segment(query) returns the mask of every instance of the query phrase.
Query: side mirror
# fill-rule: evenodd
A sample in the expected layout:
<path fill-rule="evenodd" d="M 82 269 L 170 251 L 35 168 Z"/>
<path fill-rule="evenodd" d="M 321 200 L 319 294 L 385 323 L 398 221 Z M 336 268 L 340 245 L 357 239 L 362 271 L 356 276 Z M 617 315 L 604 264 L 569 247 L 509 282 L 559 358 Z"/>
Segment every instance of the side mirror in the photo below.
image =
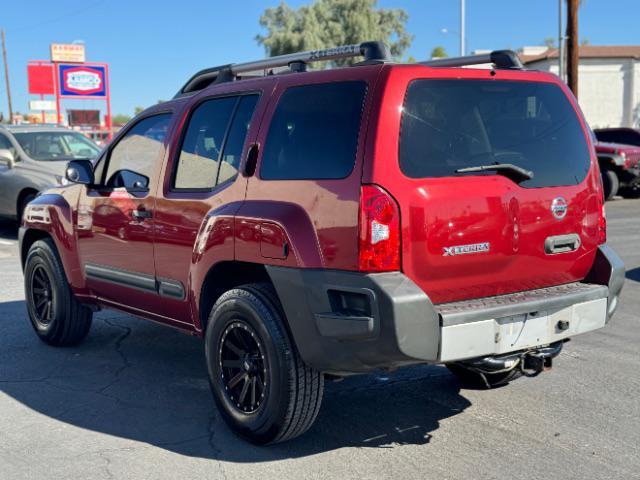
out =
<path fill-rule="evenodd" d="M 74 160 L 67 163 L 66 175 L 66 179 L 73 183 L 88 185 L 94 185 L 94 174 L 92 162 L 88 160 Z"/>
<path fill-rule="evenodd" d="M 7 170 L 13 168 L 15 161 L 14 155 L 13 154 L 10 150 L 6 149 L 0 149 L 0 167 L 2 167 Z"/>

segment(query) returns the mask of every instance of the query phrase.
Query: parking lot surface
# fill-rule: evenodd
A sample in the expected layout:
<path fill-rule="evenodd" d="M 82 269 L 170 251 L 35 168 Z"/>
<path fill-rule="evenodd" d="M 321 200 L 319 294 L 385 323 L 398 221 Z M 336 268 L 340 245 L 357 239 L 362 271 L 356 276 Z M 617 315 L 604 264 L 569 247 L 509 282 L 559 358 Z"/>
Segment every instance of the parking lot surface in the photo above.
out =
<path fill-rule="evenodd" d="M 492 390 L 464 390 L 444 366 L 419 366 L 395 372 L 356 377 L 327 385 L 323 406 L 315 425 L 302 437 L 285 444 L 259 448 L 239 440 L 223 424 L 209 392 L 201 340 L 110 310 L 97 314 L 89 337 L 80 347 L 57 349 L 38 341 L 27 321 L 15 225 L 0 222 L 0 479 L 62 479 L 295 478 L 501 479 L 505 478 L 640 479 L 640 200 L 618 200 L 607 204 L 609 241 L 627 264 L 627 279 L 619 311 L 607 328 L 578 337 L 566 345 L 551 372 Z"/>

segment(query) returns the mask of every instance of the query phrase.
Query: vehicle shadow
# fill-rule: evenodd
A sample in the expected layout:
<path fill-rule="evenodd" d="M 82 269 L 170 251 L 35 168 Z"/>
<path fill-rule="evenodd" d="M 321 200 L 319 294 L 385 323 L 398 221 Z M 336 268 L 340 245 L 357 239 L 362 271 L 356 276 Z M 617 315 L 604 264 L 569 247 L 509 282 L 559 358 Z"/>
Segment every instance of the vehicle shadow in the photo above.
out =
<path fill-rule="evenodd" d="M 640 267 L 637 267 L 626 271 L 625 275 L 627 279 L 638 282 L 640 282 Z"/>
<path fill-rule="evenodd" d="M 4 333 L 0 338 L 0 391 L 38 413 L 83 429 L 145 443 L 183 455 L 235 462 L 266 462 L 286 458 L 296 458 L 350 446 L 380 448 L 409 444 L 427 444 L 442 420 L 460 413 L 471 403 L 459 394 L 459 383 L 444 367 L 432 366 L 411 367 L 389 375 L 380 374 L 352 377 L 340 382 L 326 385 L 323 405 L 317 421 L 307 434 L 291 442 L 267 447 L 256 447 L 239 439 L 226 427 L 217 411 L 209 389 L 201 340 L 158 325 L 113 312 L 102 312 L 96 316 L 90 335 L 81 346 L 70 348 L 52 348 L 38 341 L 28 322 L 23 301 L 0 303 L 0 319 Z"/>

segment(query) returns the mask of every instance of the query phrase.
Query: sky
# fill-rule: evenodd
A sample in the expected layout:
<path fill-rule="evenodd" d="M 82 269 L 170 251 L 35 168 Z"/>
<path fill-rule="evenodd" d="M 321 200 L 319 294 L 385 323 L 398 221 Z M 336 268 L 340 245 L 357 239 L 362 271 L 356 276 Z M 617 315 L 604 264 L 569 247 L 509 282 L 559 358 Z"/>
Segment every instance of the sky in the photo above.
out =
<path fill-rule="evenodd" d="M 259 18 L 265 9 L 278 4 L 280 0 L 183 0 L 179 2 L 139 0 L 18 0 L 0 0 L 0 27 L 6 30 L 8 62 L 14 111 L 27 112 L 30 98 L 27 92 L 26 64 L 29 60 L 48 59 L 50 43 L 85 42 L 88 61 L 109 63 L 113 114 L 132 114 L 136 106 L 146 107 L 162 99 L 169 99 L 193 73 L 200 69 L 221 64 L 254 60 L 264 57 L 265 51 L 254 38 L 260 32 Z M 466 50 L 513 48 L 542 44 L 545 38 L 558 36 L 558 0 L 466 0 Z M 407 29 L 415 38 L 406 54 L 418 59 L 427 59 L 433 47 L 443 45 L 450 55 L 459 53 L 459 0 L 379 0 L 378 5 L 384 8 L 403 8 L 409 15 Z M 640 0 L 584 0 L 580 13 L 580 37 L 593 45 L 639 45 Z M 104 102 L 70 100 L 63 102 L 63 108 L 104 109 Z M 4 78 L 0 75 L 0 112 L 8 113 Z M 293 8 L 307 3 L 311 0 L 287 0 Z"/>

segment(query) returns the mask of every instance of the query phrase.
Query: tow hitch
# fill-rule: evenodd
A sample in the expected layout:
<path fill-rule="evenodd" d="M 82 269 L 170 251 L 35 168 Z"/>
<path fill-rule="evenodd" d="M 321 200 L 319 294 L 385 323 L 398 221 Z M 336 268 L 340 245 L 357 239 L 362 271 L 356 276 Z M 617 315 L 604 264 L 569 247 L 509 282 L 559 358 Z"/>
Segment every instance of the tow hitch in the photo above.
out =
<path fill-rule="evenodd" d="M 561 352 L 564 342 L 569 340 L 563 340 L 543 347 L 511 353 L 503 355 L 485 357 L 459 362 L 460 365 L 479 374 L 487 387 L 490 388 L 490 384 L 487 380 L 486 375 L 507 372 L 519 368 L 524 376 L 530 377 L 534 377 L 538 375 L 542 372 L 550 370 L 553 364 L 553 359 Z"/>
<path fill-rule="evenodd" d="M 523 373 L 528 376 L 535 376 L 544 371 L 552 369 L 553 359 L 560 351 L 562 347 L 560 343 L 560 347 L 555 354 L 549 352 L 533 351 L 526 352 L 522 357 L 520 367 Z"/>

